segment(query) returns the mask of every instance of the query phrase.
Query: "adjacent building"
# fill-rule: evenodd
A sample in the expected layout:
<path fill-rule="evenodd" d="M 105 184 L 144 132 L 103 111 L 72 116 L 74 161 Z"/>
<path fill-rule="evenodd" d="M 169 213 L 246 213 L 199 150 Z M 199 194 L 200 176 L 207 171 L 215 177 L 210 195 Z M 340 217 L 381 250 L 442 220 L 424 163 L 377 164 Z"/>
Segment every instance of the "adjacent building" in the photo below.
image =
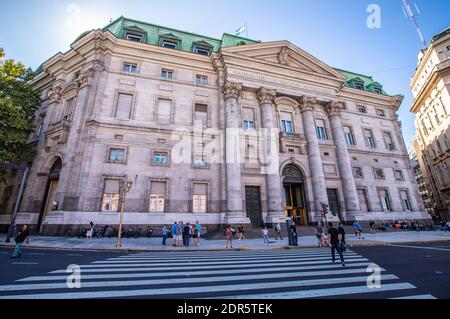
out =
<path fill-rule="evenodd" d="M 450 29 L 449 27 L 432 38 L 428 47 L 420 52 L 418 56 L 418 65 L 416 71 L 411 80 L 411 87 L 414 97 L 413 104 L 410 111 L 416 115 L 415 123 L 416 129 L 416 136 L 414 142 L 414 149 L 429 192 L 432 196 L 434 213 L 439 221 L 450 220 Z"/>
<path fill-rule="evenodd" d="M 82 34 L 66 53 L 59 53 L 41 65 L 33 83 L 41 95 L 42 105 L 37 113 L 37 131 L 30 141 L 39 150 L 31 169 L 17 222 L 35 225 L 36 230 L 48 233 L 61 233 L 92 221 L 98 224 L 117 224 L 121 205 L 119 192 L 125 178 L 134 182 L 125 201 L 125 224 L 158 226 L 180 220 L 215 227 L 229 223 L 263 224 L 283 221 L 290 215 L 302 226 L 322 220 L 321 211 L 329 209 L 328 219 L 345 222 L 377 220 L 425 220 L 430 218 L 423 206 L 396 114 L 404 97 L 389 95 L 372 77 L 331 67 L 288 41 L 261 42 L 228 34 L 218 39 L 121 17 L 104 28 Z"/>

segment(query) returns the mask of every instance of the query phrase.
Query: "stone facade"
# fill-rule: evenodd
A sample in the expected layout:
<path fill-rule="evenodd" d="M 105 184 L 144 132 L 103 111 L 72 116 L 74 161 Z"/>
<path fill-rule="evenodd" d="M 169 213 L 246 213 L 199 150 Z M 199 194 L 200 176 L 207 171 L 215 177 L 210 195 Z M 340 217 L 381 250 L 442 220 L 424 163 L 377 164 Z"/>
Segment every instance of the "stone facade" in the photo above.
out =
<path fill-rule="evenodd" d="M 160 225 L 180 220 L 215 226 L 230 223 L 271 223 L 285 220 L 289 214 L 305 225 L 321 220 L 321 212 L 326 204 L 334 214 L 327 214 L 330 220 L 353 221 L 427 219 L 410 164 L 396 115 L 402 96 L 388 96 L 376 82 L 359 89 L 353 87 L 353 81 L 371 79 L 359 74 L 351 82 L 346 73 L 330 67 L 287 41 L 260 43 L 243 39 L 231 46 L 231 36 L 225 34 L 222 47 L 214 42 L 207 54 L 180 49 L 164 47 L 167 38 L 177 45 L 184 41 L 180 34 L 164 35 L 158 44 L 138 43 L 125 32 L 115 33 L 106 29 L 90 31 L 75 41 L 70 52 L 56 55 L 44 63 L 34 82 L 43 102 L 36 119 L 42 125 L 41 133 L 35 141 L 38 152 L 32 166 L 17 223 L 35 224 L 42 232 L 59 232 L 91 222 L 110 225 L 119 223 L 118 182 L 126 176 L 134 182 L 125 202 L 125 224 Z M 146 25 L 129 23 L 125 29 L 141 39 L 151 37 Z M 209 38 L 193 43 L 206 48 Z"/>
<path fill-rule="evenodd" d="M 450 220 L 450 27 L 432 38 L 427 49 L 419 52 L 417 69 L 411 81 L 411 87 L 414 97 L 411 112 L 416 115 L 416 134 L 413 145 L 428 191 L 429 196 L 433 199 L 433 209 L 435 216 L 438 220 Z"/>

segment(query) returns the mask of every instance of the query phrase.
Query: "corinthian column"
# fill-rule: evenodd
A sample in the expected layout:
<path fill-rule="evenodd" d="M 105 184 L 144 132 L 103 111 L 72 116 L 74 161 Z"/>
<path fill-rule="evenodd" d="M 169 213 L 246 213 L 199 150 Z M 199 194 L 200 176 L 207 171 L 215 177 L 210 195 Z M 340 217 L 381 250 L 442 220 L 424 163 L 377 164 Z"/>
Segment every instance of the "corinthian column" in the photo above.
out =
<path fill-rule="evenodd" d="M 276 126 L 276 122 L 273 109 L 274 101 L 277 91 L 261 88 L 257 93 L 261 111 L 262 126 L 264 131 L 266 149 L 270 144 L 270 153 L 264 152 L 265 160 L 266 165 L 271 167 L 266 172 L 267 196 L 268 210 L 266 219 L 266 223 L 274 223 L 278 222 L 285 217 L 283 198 L 279 168 L 279 139 L 278 134 L 275 133 Z"/>
<path fill-rule="evenodd" d="M 308 143 L 307 147 L 310 172 L 312 179 L 313 194 L 315 206 L 314 211 L 316 214 L 320 212 L 323 204 L 328 205 L 328 200 L 321 156 L 316 130 L 314 117 L 313 113 L 314 107 L 317 103 L 316 99 L 304 96 L 299 100 L 302 113 L 305 136 Z"/>
<path fill-rule="evenodd" d="M 341 111 L 345 105 L 341 102 L 332 102 L 327 103 L 326 108 L 329 115 L 331 126 L 334 142 L 336 146 L 336 152 L 340 174 L 346 206 L 346 212 L 355 212 L 360 211 L 360 207 L 356 188 L 346 142 L 345 141 L 341 120 Z"/>
<path fill-rule="evenodd" d="M 226 183 L 227 209 L 225 222 L 230 224 L 241 223 L 250 223 L 250 220 L 247 218 L 243 209 L 242 188 L 240 145 L 240 129 L 241 125 L 240 106 L 238 101 L 242 88 L 241 84 L 236 83 L 226 82 L 223 87 L 225 106 L 226 150 L 225 156 L 226 164 Z"/>

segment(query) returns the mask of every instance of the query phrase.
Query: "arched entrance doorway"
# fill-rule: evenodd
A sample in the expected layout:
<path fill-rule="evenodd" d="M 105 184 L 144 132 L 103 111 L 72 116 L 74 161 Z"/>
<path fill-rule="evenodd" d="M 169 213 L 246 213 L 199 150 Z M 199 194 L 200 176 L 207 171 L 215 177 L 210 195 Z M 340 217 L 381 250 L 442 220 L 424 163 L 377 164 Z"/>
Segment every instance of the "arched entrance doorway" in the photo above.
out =
<path fill-rule="evenodd" d="M 306 201 L 305 185 L 306 181 L 302 173 L 296 166 L 292 165 L 287 165 L 283 170 L 282 174 L 283 176 L 283 181 L 285 201 L 286 208 L 285 209 L 287 217 L 293 217 L 297 225 L 301 225 L 304 226 L 308 225 L 308 215 Z"/>
<path fill-rule="evenodd" d="M 62 166 L 62 162 L 61 159 L 57 159 L 51 168 L 49 174 L 43 199 L 40 213 L 37 227 L 39 232 L 43 231 L 42 230 L 42 224 L 49 211 L 56 210 L 58 209 L 58 205 L 56 201 L 55 201 L 58 184 L 61 170 Z"/>

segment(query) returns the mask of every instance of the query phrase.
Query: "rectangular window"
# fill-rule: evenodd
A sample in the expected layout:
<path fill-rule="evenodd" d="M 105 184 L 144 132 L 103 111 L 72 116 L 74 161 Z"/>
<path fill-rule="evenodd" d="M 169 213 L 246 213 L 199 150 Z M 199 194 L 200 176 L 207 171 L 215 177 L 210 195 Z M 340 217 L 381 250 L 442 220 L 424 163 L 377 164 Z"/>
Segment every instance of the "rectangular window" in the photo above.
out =
<path fill-rule="evenodd" d="M 317 138 L 320 140 L 324 140 L 328 139 L 327 134 L 326 128 L 325 125 L 325 121 L 320 119 L 318 119 L 314 122 L 316 122 L 316 130 Z"/>
<path fill-rule="evenodd" d="M 281 126 L 281 131 L 289 134 L 293 134 L 294 132 L 292 117 L 292 114 L 290 113 L 284 112 L 280 112 Z"/>
<path fill-rule="evenodd" d="M 173 49 L 177 49 L 177 43 L 175 42 L 164 40 L 162 44 L 163 47 L 166 48 Z"/>
<path fill-rule="evenodd" d="M 109 161 L 114 162 L 124 162 L 125 160 L 125 149 L 123 149 L 111 148 L 109 152 Z"/>
<path fill-rule="evenodd" d="M 396 149 L 391 136 L 390 132 L 383 132 L 384 141 L 387 149 L 392 151 Z"/>
<path fill-rule="evenodd" d="M 242 110 L 243 116 L 243 126 L 244 130 L 248 130 L 255 129 L 254 110 L 254 109 L 246 107 L 245 106 Z"/>
<path fill-rule="evenodd" d="M 370 129 L 364 129 L 364 133 L 366 144 L 367 147 L 371 148 L 375 148 L 375 143 L 372 132 Z"/>
<path fill-rule="evenodd" d="M 385 111 L 382 109 L 376 109 L 376 112 L 378 116 L 385 117 Z"/>
<path fill-rule="evenodd" d="M 123 66 L 122 71 L 125 72 L 132 73 L 136 73 L 137 71 L 137 65 L 135 64 L 124 63 Z"/>
<path fill-rule="evenodd" d="M 193 193 L 192 197 L 193 205 L 193 212 L 196 213 L 206 213 L 207 211 L 207 184 L 203 183 L 194 183 L 193 186 Z"/>
<path fill-rule="evenodd" d="M 425 135 L 428 135 L 428 130 L 425 123 L 424 119 L 422 119 L 421 122 L 422 130 Z"/>
<path fill-rule="evenodd" d="M 210 50 L 206 48 L 202 48 L 198 47 L 197 49 L 196 47 L 196 53 L 201 55 L 208 56 L 210 55 Z"/>
<path fill-rule="evenodd" d="M 162 69 L 161 72 L 161 78 L 166 79 L 168 80 L 173 79 L 173 72 L 172 70 Z"/>
<path fill-rule="evenodd" d="M 197 168 L 207 168 L 207 164 L 206 157 L 203 155 L 195 155 L 194 158 L 194 167 Z"/>
<path fill-rule="evenodd" d="M 363 178 L 363 172 L 361 167 L 353 167 L 353 176 L 356 178 Z"/>
<path fill-rule="evenodd" d="M 387 190 L 383 189 L 381 190 L 379 190 L 379 194 L 381 203 L 381 206 L 384 211 L 391 211 L 390 199 L 388 194 Z"/>
<path fill-rule="evenodd" d="M 160 165 L 167 165 L 168 163 L 168 153 L 166 152 L 155 152 L 153 156 L 153 164 Z"/>
<path fill-rule="evenodd" d="M 63 119 L 69 121 L 71 120 L 71 116 L 73 111 L 74 102 L 75 98 L 71 98 L 66 101 L 66 102 Z"/>
<path fill-rule="evenodd" d="M 169 124 L 170 122 L 171 112 L 172 102 L 173 101 L 164 99 L 160 99 L 158 100 L 157 113 L 157 122 L 161 124 Z"/>
<path fill-rule="evenodd" d="M 355 145 L 355 143 L 352 130 L 351 127 L 347 126 L 343 126 L 344 136 L 345 140 L 348 146 L 349 145 Z"/>
<path fill-rule="evenodd" d="M 142 42 L 142 37 L 138 35 L 128 33 L 126 36 L 126 39 L 130 41 L 137 42 Z"/>
<path fill-rule="evenodd" d="M 208 114 L 207 110 L 208 106 L 203 104 L 195 104 L 194 119 L 194 126 L 201 125 L 202 128 L 206 128 L 208 123 Z"/>
<path fill-rule="evenodd" d="M 365 189 L 357 189 L 358 198 L 360 203 L 360 209 L 362 212 L 366 212 L 370 211 L 367 197 L 367 193 Z"/>
<path fill-rule="evenodd" d="M 367 113 L 366 107 L 361 105 L 358 106 L 358 111 L 361 113 Z"/>
<path fill-rule="evenodd" d="M 432 106 L 435 119 L 435 120 L 438 126 L 439 124 L 440 126 L 441 121 L 437 112 L 436 109 L 435 105 Z"/>
<path fill-rule="evenodd" d="M 133 99 L 133 95 L 129 94 L 127 94 L 119 93 L 118 98 L 116 112 L 116 117 L 122 119 L 130 119 L 132 104 Z"/>
<path fill-rule="evenodd" d="M 400 170 L 394 170 L 394 173 L 396 180 L 404 180 L 404 176 L 402 171 Z"/>
<path fill-rule="evenodd" d="M 401 190 L 400 192 L 400 196 L 402 203 L 402 204 L 404 211 L 411 211 L 413 210 L 412 207 L 408 191 L 406 190 Z"/>
<path fill-rule="evenodd" d="M 359 90 L 364 90 L 364 86 L 362 84 L 356 83 L 354 84 L 354 88 L 355 88 Z"/>
<path fill-rule="evenodd" d="M 375 176 L 375 178 L 380 179 L 384 179 L 385 177 L 383 170 L 383 169 L 378 168 L 374 168 Z"/>
<path fill-rule="evenodd" d="M 150 212 L 164 212 L 165 210 L 165 202 L 166 186 L 166 182 L 162 182 L 152 181 L 151 183 L 150 200 L 149 207 Z"/>
<path fill-rule="evenodd" d="M 198 75 L 197 73 L 196 77 L 196 81 L 197 85 L 208 85 L 208 77 L 204 75 Z"/>
<path fill-rule="evenodd" d="M 119 199 L 119 182 L 118 180 L 114 180 L 106 179 L 105 182 L 104 192 L 103 193 L 102 206 L 101 210 L 104 211 L 109 211 L 116 212 L 118 211 Z"/>

